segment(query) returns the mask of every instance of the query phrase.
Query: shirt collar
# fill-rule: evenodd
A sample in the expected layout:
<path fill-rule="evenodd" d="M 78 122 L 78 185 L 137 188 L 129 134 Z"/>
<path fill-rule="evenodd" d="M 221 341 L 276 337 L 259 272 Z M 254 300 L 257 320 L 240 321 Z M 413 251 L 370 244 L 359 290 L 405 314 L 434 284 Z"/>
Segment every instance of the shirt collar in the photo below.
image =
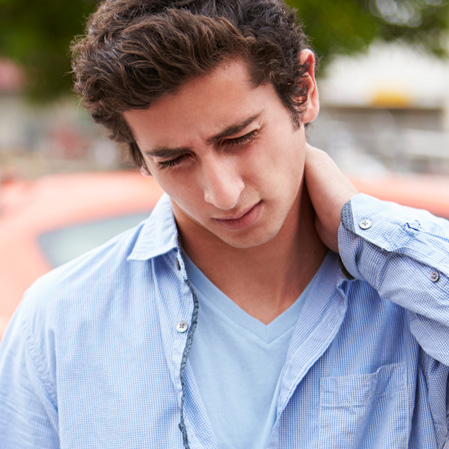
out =
<path fill-rule="evenodd" d="M 174 216 L 170 199 L 168 195 L 164 194 L 158 202 L 152 212 L 150 216 L 145 222 L 138 237 L 131 253 L 126 260 L 132 261 L 144 261 L 170 252 L 175 249 L 179 252 L 180 250 L 179 235 Z M 336 288 L 344 290 L 343 284 L 347 281 L 351 281 L 353 278 L 347 276 L 346 271 L 342 265 L 340 260 L 340 270 L 337 270 Z"/>
<path fill-rule="evenodd" d="M 179 249 L 179 236 L 169 196 L 165 193 L 158 202 L 149 217 L 144 224 L 138 236 L 132 251 L 126 260 L 140 261 L 144 261 L 167 253 L 174 249 Z"/>

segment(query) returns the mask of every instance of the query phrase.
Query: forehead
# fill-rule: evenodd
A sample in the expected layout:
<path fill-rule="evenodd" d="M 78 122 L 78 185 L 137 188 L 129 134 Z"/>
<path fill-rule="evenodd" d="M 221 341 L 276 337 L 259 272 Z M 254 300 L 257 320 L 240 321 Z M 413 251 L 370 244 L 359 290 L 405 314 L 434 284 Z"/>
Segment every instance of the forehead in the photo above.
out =
<path fill-rule="evenodd" d="M 149 109 L 153 111 L 155 115 L 171 108 L 180 111 L 184 108 L 188 109 L 199 108 L 206 112 L 209 110 L 217 110 L 217 106 L 226 106 L 231 103 L 241 103 L 244 96 L 251 92 L 254 88 L 248 64 L 238 57 L 238 59 L 226 60 L 210 71 L 205 74 L 194 77 L 184 83 L 173 92 L 169 93 L 154 101 Z"/>
<path fill-rule="evenodd" d="M 183 85 L 175 92 L 166 95 L 157 100 L 147 110 L 133 110 L 125 112 L 124 116 L 139 146 L 149 144 L 153 145 L 184 144 L 179 140 L 185 140 L 189 138 L 201 138 L 205 139 L 238 121 L 243 121 L 248 117 L 255 115 L 266 109 L 274 102 L 280 102 L 272 84 L 266 84 L 255 87 L 252 81 L 248 65 L 240 59 L 224 62 L 209 73 L 190 80 Z"/>

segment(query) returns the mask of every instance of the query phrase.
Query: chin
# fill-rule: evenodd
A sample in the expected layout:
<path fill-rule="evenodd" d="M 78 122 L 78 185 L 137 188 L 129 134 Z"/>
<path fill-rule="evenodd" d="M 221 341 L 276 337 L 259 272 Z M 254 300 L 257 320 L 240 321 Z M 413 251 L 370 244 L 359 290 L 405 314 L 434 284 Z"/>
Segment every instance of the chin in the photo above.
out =
<path fill-rule="evenodd" d="M 270 232 L 259 232 L 250 229 L 245 232 L 246 235 L 242 235 L 233 237 L 228 235 L 223 237 L 217 236 L 219 238 L 228 245 L 233 248 L 240 249 L 249 249 L 259 247 L 264 245 L 268 243 L 274 239 L 278 233 L 280 229 Z"/>

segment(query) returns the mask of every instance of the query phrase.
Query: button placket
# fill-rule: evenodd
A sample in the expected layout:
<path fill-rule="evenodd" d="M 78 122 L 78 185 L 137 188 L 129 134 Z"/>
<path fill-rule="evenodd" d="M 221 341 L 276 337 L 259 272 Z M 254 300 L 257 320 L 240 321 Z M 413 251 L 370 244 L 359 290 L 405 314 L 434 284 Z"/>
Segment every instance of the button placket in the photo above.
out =
<path fill-rule="evenodd" d="M 189 326 L 189 324 L 185 321 L 181 320 L 183 321 L 179 321 L 176 325 L 176 331 L 179 333 L 184 333 L 188 330 Z"/>
<path fill-rule="evenodd" d="M 438 271 L 433 271 L 430 276 L 430 280 L 435 283 L 439 281 L 440 277 L 440 275 Z"/>

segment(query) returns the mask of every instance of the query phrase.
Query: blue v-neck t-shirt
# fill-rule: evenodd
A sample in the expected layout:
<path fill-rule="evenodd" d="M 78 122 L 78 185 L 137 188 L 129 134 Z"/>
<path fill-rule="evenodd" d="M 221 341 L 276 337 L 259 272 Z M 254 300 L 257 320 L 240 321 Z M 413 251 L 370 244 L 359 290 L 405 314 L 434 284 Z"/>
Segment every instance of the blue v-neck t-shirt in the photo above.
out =
<path fill-rule="evenodd" d="M 190 355 L 190 361 L 207 414 L 216 435 L 220 448 L 245 449 L 266 447 L 276 418 L 276 407 L 279 390 L 279 381 L 291 336 L 307 293 L 307 288 L 301 295 L 288 309 L 267 325 L 254 318 L 243 310 L 213 284 L 186 255 L 183 255 L 189 279 L 197 295 L 201 311 Z"/>

